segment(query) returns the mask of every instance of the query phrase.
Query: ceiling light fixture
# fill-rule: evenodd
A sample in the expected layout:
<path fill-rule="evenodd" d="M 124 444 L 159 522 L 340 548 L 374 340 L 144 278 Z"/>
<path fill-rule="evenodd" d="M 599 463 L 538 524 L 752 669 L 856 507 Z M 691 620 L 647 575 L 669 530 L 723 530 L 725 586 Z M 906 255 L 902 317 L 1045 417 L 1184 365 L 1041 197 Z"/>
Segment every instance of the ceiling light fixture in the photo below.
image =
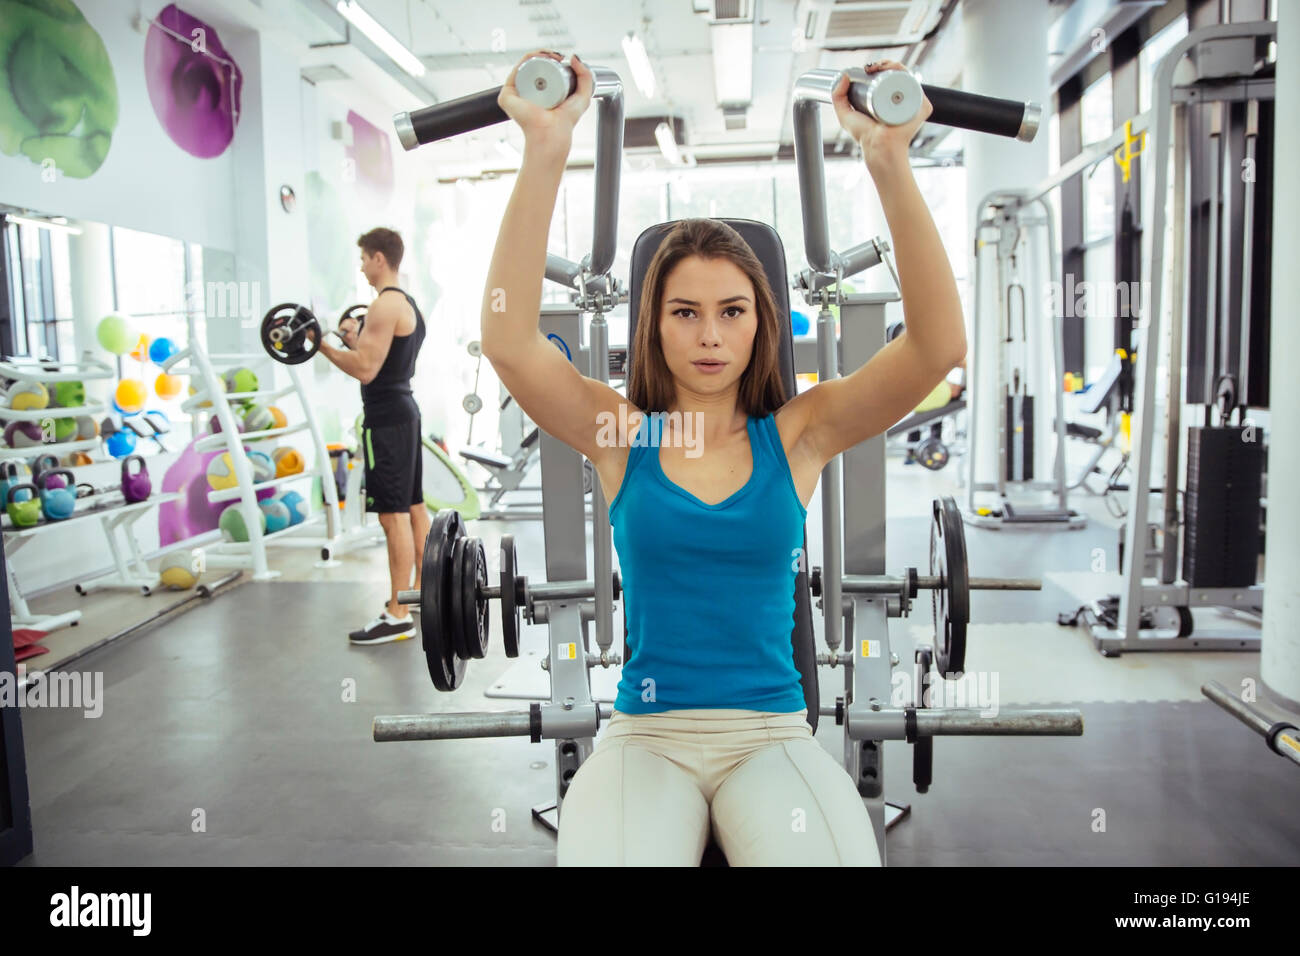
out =
<path fill-rule="evenodd" d="M 643 43 L 639 36 L 630 31 L 622 38 L 622 48 L 636 86 L 647 99 L 653 99 L 656 87 L 654 72 Z"/>
<path fill-rule="evenodd" d="M 413 77 L 419 78 L 425 76 L 426 68 L 416 55 L 405 46 L 375 20 L 354 0 L 338 0 L 336 8 L 339 13 L 359 30 L 401 68 Z"/>

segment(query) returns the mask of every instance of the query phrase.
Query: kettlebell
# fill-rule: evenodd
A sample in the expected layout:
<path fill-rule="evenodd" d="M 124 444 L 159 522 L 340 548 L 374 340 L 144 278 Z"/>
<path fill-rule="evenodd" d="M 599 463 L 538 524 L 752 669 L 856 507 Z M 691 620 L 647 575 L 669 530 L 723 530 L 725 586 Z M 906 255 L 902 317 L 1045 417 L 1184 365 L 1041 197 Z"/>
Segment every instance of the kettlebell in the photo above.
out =
<path fill-rule="evenodd" d="M 0 501 L 7 501 L 7 492 L 10 487 L 22 483 L 25 479 L 24 471 L 27 467 L 20 462 L 11 460 L 0 461 Z"/>
<path fill-rule="evenodd" d="M 12 522 L 15 527 L 31 527 L 37 524 L 41 515 L 41 503 L 37 496 L 39 490 L 36 485 L 30 482 L 24 482 L 10 486 L 6 495 L 6 510 Z M 23 500 L 18 500 L 16 496 L 24 491 L 29 496 Z"/>
<path fill-rule="evenodd" d="M 76 495 L 70 486 L 76 479 L 69 469 L 54 469 L 43 473 L 40 480 L 44 487 L 41 494 L 41 502 L 42 510 L 46 518 L 52 521 L 62 520 L 71 517 L 75 509 Z M 62 479 L 66 478 L 66 484 L 59 486 L 50 485 L 49 480 L 56 477 Z"/>
<path fill-rule="evenodd" d="M 139 455 L 131 455 L 123 459 L 121 473 L 121 489 L 126 503 L 136 503 L 148 499 L 151 493 L 151 480 L 143 457 Z M 139 463 L 139 471 L 135 474 L 130 474 L 130 464 L 133 460 Z"/>
<path fill-rule="evenodd" d="M 51 453 L 36 455 L 31 461 L 31 480 L 39 486 L 44 486 L 40 476 L 48 471 L 59 468 L 59 462 L 57 456 Z"/>

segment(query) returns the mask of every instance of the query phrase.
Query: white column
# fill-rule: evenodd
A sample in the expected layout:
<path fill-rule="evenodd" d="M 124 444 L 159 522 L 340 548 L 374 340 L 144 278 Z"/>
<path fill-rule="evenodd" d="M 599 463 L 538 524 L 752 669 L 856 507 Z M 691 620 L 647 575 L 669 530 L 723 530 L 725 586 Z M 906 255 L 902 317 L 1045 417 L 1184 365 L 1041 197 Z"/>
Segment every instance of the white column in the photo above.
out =
<path fill-rule="evenodd" d="M 1274 162 L 1274 183 L 1270 365 L 1270 439 L 1264 597 L 1260 668 L 1264 686 L 1270 695 L 1293 710 L 1300 710 L 1300 632 L 1295 625 L 1300 613 L 1300 501 L 1289 491 L 1289 480 L 1300 468 L 1300 417 L 1293 418 L 1288 412 L 1300 407 L 1300 379 L 1294 371 L 1295 356 L 1300 350 L 1300 338 L 1295 321 L 1295 304 L 1300 297 L 1300 272 L 1294 265 L 1300 255 L 1300 226 L 1294 211 L 1300 207 L 1300 185 L 1290 171 L 1292 159 L 1300 152 L 1300 11 L 1293 3 L 1278 3 L 1276 100 L 1274 157 L 1263 159 Z"/>
<path fill-rule="evenodd" d="M 967 174 L 968 234 L 974 236 L 975 206 L 993 189 L 1030 187 L 1048 175 L 1047 112 L 1050 108 L 1047 56 L 1048 5 L 1044 3 L 1008 3 L 1003 0 L 963 0 L 962 12 L 964 50 L 962 88 L 970 92 L 1016 100 L 1031 100 L 1042 105 L 1045 113 L 1037 137 L 1030 143 L 997 136 L 963 133 Z M 978 367 L 968 367 L 973 388 L 978 448 L 971 448 L 977 481 L 995 480 L 997 467 L 996 416 L 1005 414 L 995 371 L 999 344 L 995 271 L 989 267 L 981 278 L 983 303 L 978 308 L 984 320 L 979 328 L 969 328 L 976 314 L 973 293 L 975 276 L 971 270 L 972 312 L 967 316 L 970 351 L 978 354 Z M 1051 431 L 1054 414 L 1051 387 L 1060 388 L 1062 383 L 1047 381 L 1049 366 L 1040 362 L 1031 367 L 1031 386 L 1035 395 L 1035 480 L 1049 479 L 1055 449 Z M 1040 292 L 1030 286 L 1032 263 L 1023 255 L 1017 260 L 1025 286 L 1031 354 L 1050 357 L 1050 330 L 1033 318 L 1042 316 Z M 976 500 L 992 502 L 984 492 Z"/>
<path fill-rule="evenodd" d="M 109 227 L 101 223 L 82 221 L 75 224 L 81 231 L 80 235 L 69 236 L 69 266 L 76 355 L 62 357 L 66 361 L 79 361 L 85 351 L 90 350 L 96 358 L 113 363 L 113 358 L 98 343 L 96 332 L 99 322 L 113 310 L 112 268 Z M 92 380 L 85 383 L 88 397 L 107 401 L 116 383 L 112 380 Z"/>

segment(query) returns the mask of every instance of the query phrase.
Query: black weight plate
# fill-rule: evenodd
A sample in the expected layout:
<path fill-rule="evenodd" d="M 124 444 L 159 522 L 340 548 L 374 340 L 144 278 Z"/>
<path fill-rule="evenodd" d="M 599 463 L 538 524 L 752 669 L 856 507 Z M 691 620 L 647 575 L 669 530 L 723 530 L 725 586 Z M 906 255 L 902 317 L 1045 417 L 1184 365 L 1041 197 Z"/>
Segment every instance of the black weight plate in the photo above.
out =
<path fill-rule="evenodd" d="M 451 554 L 456 540 L 464 536 L 464 527 L 459 513 L 453 509 L 443 509 L 436 514 L 431 524 L 422 558 L 421 621 L 422 643 L 430 676 L 436 688 L 445 691 L 454 690 L 463 674 L 463 660 L 458 658 L 452 645 L 451 631 L 448 625 L 451 612 Z"/>
<path fill-rule="evenodd" d="M 931 436 L 919 444 L 915 451 L 915 457 L 927 470 L 938 471 L 945 467 L 949 458 L 949 451 L 946 445 L 940 440 Z"/>
<path fill-rule="evenodd" d="M 516 556 L 513 535 L 502 535 L 501 543 L 500 580 L 500 591 L 503 643 L 507 657 L 514 658 L 519 657 L 519 622 L 515 588 Z"/>
<path fill-rule="evenodd" d="M 318 347 L 320 335 L 319 323 L 310 310 L 295 303 L 283 303 L 268 310 L 262 321 L 260 335 L 263 348 L 271 358 L 284 364 L 295 365 L 306 361 L 313 357 Z M 275 342 L 273 334 L 277 330 L 287 333 L 287 337 Z M 314 327 L 317 333 L 315 342 L 307 337 L 307 331 Z"/>
<path fill-rule="evenodd" d="M 918 793 L 926 793 L 932 782 L 933 760 L 933 736 L 919 736 L 913 743 L 913 780 Z M 917 675 L 915 707 L 919 710 L 928 707 L 926 677 L 931 671 L 933 654 L 930 648 L 922 646 L 917 649 L 915 671 Z"/>
<path fill-rule="evenodd" d="M 340 327 L 343 321 L 349 319 L 356 321 L 357 325 L 356 335 L 360 335 L 364 328 L 368 307 L 363 304 L 358 304 L 345 309 L 335 327 L 336 329 Z"/>
<path fill-rule="evenodd" d="M 462 550 L 460 567 L 461 571 L 459 588 L 461 617 L 460 636 L 465 645 L 467 654 L 461 655 L 469 659 L 483 659 L 486 655 L 489 639 L 489 628 L 487 600 L 482 594 L 487 582 L 487 570 L 486 559 L 481 539 L 474 537 L 465 538 L 465 546 Z"/>
<path fill-rule="evenodd" d="M 950 495 L 933 501 L 934 522 L 931 528 L 930 555 L 930 574 L 940 579 L 931 593 L 935 632 L 935 653 L 938 672 L 942 676 L 964 672 L 964 660 L 969 612 L 969 577 L 962 519 L 954 499 Z"/>
<path fill-rule="evenodd" d="M 448 622 L 451 639 L 450 644 L 458 657 L 468 658 L 470 641 L 462 626 L 464 619 L 464 603 L 463 580 L 464 569 L 463 558 L 466 546 L 471 539 L 467 537 L 461 537 L 454 542 L 450 560 L 450 595 L 451 601 Z"/>

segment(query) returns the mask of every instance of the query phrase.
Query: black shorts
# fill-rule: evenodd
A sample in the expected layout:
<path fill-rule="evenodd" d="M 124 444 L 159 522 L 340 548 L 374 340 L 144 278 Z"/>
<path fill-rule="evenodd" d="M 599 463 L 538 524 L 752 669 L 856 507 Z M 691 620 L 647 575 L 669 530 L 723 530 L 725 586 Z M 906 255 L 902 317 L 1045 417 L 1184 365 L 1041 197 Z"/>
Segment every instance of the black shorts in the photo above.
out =
<path fill-rule="evenodd" d="M 367 424 L 363 426 L 361 448 L 365 469 L 366 512 L 374 513 L 399 513 L 408 511 L 410 507 L 423 503 L 421 421 L 417 418 L 406 423 L 372 428 Z"/>

